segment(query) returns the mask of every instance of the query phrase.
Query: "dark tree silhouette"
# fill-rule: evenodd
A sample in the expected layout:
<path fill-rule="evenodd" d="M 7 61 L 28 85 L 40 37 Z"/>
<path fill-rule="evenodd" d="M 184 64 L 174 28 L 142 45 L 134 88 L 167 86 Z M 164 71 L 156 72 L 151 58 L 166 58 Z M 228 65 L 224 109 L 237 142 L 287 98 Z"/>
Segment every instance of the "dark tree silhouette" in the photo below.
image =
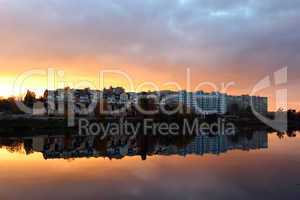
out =
<path fill-rule="evenodd" d="M 0 112 L 6 112 L 15 114 L 19 114 L 22 113 L 18 107 L 17 104 L 17 99 L 16 101 L 15 97 L 10 97 L 7 99 L 0 99 Z"/>
<path fill-rule="evenodd" d="M 238 104 L 236 103 L 234 103 L 230 105 L 230 113 L 236 115 L 240 112 L 240 108 Z"/>
<path fill-rule="evenodd" d="M 33 92 L 29 90 L 27 90 L 27 92 L 24 98 L 24 104 L 29 107 L 32 108 L 34 103 L 36 102 L 36 94 Z"/>
<path fill-rule="evenodd" d="M 283 139 L 285 134 L 286 133 L 281 132 L 277 132 L 277 135 L 279 139 Z"/>

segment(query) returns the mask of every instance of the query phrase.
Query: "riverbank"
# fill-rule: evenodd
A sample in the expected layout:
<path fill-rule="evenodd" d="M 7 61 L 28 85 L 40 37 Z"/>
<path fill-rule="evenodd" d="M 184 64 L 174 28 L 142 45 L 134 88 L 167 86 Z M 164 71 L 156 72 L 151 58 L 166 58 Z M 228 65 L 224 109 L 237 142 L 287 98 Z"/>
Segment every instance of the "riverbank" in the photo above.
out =
<path fill-rule="evenodd" d="M 23 115 L 12 115 L 10 116 L 0 118 L 0 135 L 24 135 L 28 134 L 32 135 L 37 134 L 65 134 L 69 133 L 71 134 L 78 133 L 78 127 L 80 120 L 84 119 L 91 123 L 97 123 L 105 125 L 112 123 L 124 123 L 125 120 L 127 124 L 128 123 L 136 124 L 140 123 L 143 124 L 146 119 L 153 122 L 158 123 L 164 123 L 168 124 L 175 123 L 179 124 L 179 126 L 187 122 L 192 126 L 195 120 L 197 120 L 197 123 L 204 123 L 211 124 L 215 123 L 221 126 L 227 123 L 231 123 L 239 130 L 247 131 L 256 130 L 266 129 L 271 131 L 273 129 L 256 119 L 243 118 L 221 117 L 213 117 L 205 118 L 194 116 L 160 116 L 148 117 L 146 118 L 141 116 L 137 117 L 125 117 L 121 118 L 111 117 L 86 117 L 82 118 L 78 117 L 74 120 L 74 126 L 70 127 L 69 128 L 67 119 L 64 117 L 35 116 Z M 300 130 L 300 125 L 298 121 L 290 121 L 288 125 L 288 130 Z"/>

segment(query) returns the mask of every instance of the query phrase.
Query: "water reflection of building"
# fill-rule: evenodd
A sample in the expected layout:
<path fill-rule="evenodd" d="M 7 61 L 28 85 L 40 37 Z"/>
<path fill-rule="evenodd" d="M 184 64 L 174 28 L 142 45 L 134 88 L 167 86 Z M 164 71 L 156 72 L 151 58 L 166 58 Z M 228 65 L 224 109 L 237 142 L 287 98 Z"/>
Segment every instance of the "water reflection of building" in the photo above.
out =
<path fill-rule="evenodd" d="M 138 136 L 134 138 L 126 136 L 115 136 L 106 138 L 102 141 L 100 137 L 91 136 L 87 137 L 71 136 L 38 136 L 22 138 L 0 138 L 0 144 L 13 147 L 14 145 L 19 148 L 19 144 L 23 143 L 26 153 L 41 152 L 45 159 L 61 158 L 96 157 L 105 157 L 117 159 L 120 159 L 126 156 L 135 156 L 139 155 L 145 160 L 147 156 L 160 155 L 176 155 L 185 156 L 193 154 L 195 155 L 216 154 L 226 153 L 227 151 L 236 150 L 241 150 L 246 151 L 267 148 L 268 146 L 268 136 L 266 132 L 262 131 L 258 131 L 251 134 L 243 134 L 239 136 L 227 136 L 223 135 L 219 136 L 207 136 L 205 135 L 190 137 L 183 143 L 184 138 L 180 137 L 175 137 L 171 138 L 160 136 Z"/>
<path fill-rule="evenodd" d="M 241 150 L 248 151 L 257 149 L 261 149 L 268 148 L 268 137 L 267 133 L 259 132 L 255 132 L 252 137 L 251 139 L 244 137 L 239 138 L 238 142 L 233 141 L 231 137 L 223 135 L 215 137 L 203 136 L 196 136 L 192 143 L 188 144 L 186 147 L 179 150 L 182 155 L 193 154 L 203 155 L 208 153 L 217 154 L 224 153 L 230 150 Z"/>

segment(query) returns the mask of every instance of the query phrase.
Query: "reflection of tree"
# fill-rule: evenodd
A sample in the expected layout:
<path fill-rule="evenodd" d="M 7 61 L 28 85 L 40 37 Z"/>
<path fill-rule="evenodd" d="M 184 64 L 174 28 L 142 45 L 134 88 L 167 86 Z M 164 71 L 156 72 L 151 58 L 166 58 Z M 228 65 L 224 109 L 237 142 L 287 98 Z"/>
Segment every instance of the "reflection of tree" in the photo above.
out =
<path fill-rule="evenodd" d="M 19 153 L 23 152 L 23 144 L 19 142 L 15 142 L 11 144 L 12 145 L 6 146 L 6 148 L 10 153 Z"/>
<path fill-rule="evenodd" d="M 277 135 L 279 139 L 283 139 L 286 134 L 288 137 L 296 137 L 297 136 L 296 132 L 292 130 L 288 130 L 285 134 L 285 132 L 277 132 Z"/>
<path fill-rule="evenodd" d="M 149 144 L 148 146 L 149 142 L 148 139 L 148 135 L 142 135 L 142 137 L 140 139 L 140 152 L 142 160 L 146 160 L 148 152 L 148 148 Z"/>
<path fill-rule="evenodd" d="M 22 152 L 23 148 L 23 141 L 18 139 L 2 138 L 0 138 L 0 148 L 4 148 L 8 150 L 8 151 L 12 153 L 17 152 Z"/>
<path fill-rule="evenodd" d="M 234 143 L 238 143 L 239 141 L 239 135 L 238 134 L 234 134 L 236 135 L 229 136 L 230 141 Z"/>
<path fill-rule="evenodd" d="M 281 132 L 277 132 L 277 135 L 279 139 L 283 139 L 285 134 L 286 133 Z"/>
<path fill-rule="evenodd" d="M 287 136 L 290 137 L 296 137 L 296 133 L 293 131 L 289 130 L 288 132 L 287 130 Z"/>
<path fill-rule="evenodd" d="M 93 146 L 94 146 L 95 150 L 96 150 L 104 154 L 107 152 L 107 145 L 108 139 L 106 136 L 104 139 L 99 137 L 99 136 L 95 138 Z"/>
<path fill-rule="evenodd" d="M 253 132 L 249 132 L 251 133 L 247 133 L 246 136 L 246 137 L 249 141 L 252 140 L 253 136 Z"/>
<path fill-rule="evenodd" d="M 25 140 L 24 141 L 24 149 L 27 155 L 32 154 L 30 153 L 34 153 L 32 145 L 32 139 L 27 139 Z"/>
<path fill-rule="evenodd" d="M 195 145 L 202 145 L 217 144 L 221 145 L 222 142 L 233 145 L 233 148 L 247 148 L 249 149 L 263 146 L 265 148 L 266 131 L 259 137 L 260 131 L 253 133 L 249 130 L 240 132 L 233 136 L 216 136 L 214 135 L 198 137 L 187 135 L 162 135 L 138 134 L 135 138 L 124 135 L 111 135 L 104 138 L 104 139 L 99 136 L 90 136 L 86 137 L 67 134 L 67 135 L 43 137 L 43 140 L 28 137 L 19 140 L 6 138 L 0 138 L 0 145 L 8 146 L 10 152 L 15 152 L 25 150 L 26 154 L 31 154 L 33 150 L 42 152 L 45 159 L 52 158 L 60 158 L 61 156 L 66 159 L 70 158 L 100 156 L 120 159 L 125 156 L 138 155 L 144 160 L 147 159 L 147 156 L 168 154 L 180 154 L 186 151 L 195 151 L 197 150 L 189 150 L 192 148 L 194 149 Z M 290 132 L 286 134 L 293 138 L 296 132 Z M 278 136 L 282 138 L 285 133 L 277 133 Z M 218 150 L 218 152 L 222 152 L 224 150 Z M 210 148 L 206 151 L 212 151 Z M 198 150 L 197 151 L 200 154 Z"/>
<path fill-rule="evenodd" d="M 185 147 L 192 142 L 195 137 L 196 136 L 190 136 L 178 135 L 176 136 L 159 136 L 158 140 L 159 142 L 159 144 L 167 146 L 170 145 L 175 145 L 179 148 L 183 148 Z"/>

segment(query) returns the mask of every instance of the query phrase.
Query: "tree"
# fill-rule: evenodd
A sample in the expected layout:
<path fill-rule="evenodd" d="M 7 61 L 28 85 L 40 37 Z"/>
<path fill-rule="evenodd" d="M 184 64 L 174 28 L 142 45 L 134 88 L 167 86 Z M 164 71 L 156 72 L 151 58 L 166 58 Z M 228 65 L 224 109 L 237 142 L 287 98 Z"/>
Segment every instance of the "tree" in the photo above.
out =
<path fill-rule="evenodd" d="M 109 107 L 107 101 L 104 99 L 102 99 L 102 100 L 98 102 L 95 108 L 95 114 L 98 118 L 99 117 L 104 114 L 104 113 L 109 111 Z"/>
<path fill-rule="evenodd" d="M 8 101 L 10 106 L 10 111 L 15 114 L 19 114 L 23 113 L 19 108 L 17 105 L 17 99 L 16 101 L 15 97 L 10 97 L 9 99 L 8 97 Z"/>
<path fill-rule="evenodd" d="M 237 115 L 240 111 L 240 108 L 238 104 L 236 103 L 234 103 L 230 105 L 230 113 L 235 114 L 233 115 Z"/>
<path fill-rule="evenodd" d="M 67 85 L 64 89 L 65 93 L 66 92 L 70 90 L 72 89 L 68 86 Z"/>
<path fill-rule="evenodd" d="M 32 108 L 34 103 L 36 102 L 36 94 L 33 92 L 29 90 L 28 89 L 24 99 L 24 104 L 29 107 Z"/>
<path fill-rule="evenodd" d="M 292 110 L 290 108 L 287 112 L 287 116 L 289 121 L 293 121 L 297 120 L 297 114 L 296 110 Z"/>
<path fill-rule="evenodd" d="M 142 97 L 138 99 L 138 105 L 141 110 L 140 109 L 140 114 L 144 115 L 146 111 L 147 112 L 157 112 L 157 107 L 155 103 L 157 101 L 155 101 L 156 99 L 152 97 L 149 96 L 148 97 L 146 93 L 142 93 L 143 96 Z"/>
<path fill-rule="evenodd" d="M 15 114 L 20 114 L 23 112 L 18 108 L 17 103 L 17 99 L 16 101 L 15 97 L 10 97 L 7 99 L 0 99 L 0 112 L 7 112 Z"/>
<path fill-rule="evenodd" d="M 43 96 L 44 101 L 47 101 L 49 95 L 49 91 L 47 90 L 45 90 Z"/>

